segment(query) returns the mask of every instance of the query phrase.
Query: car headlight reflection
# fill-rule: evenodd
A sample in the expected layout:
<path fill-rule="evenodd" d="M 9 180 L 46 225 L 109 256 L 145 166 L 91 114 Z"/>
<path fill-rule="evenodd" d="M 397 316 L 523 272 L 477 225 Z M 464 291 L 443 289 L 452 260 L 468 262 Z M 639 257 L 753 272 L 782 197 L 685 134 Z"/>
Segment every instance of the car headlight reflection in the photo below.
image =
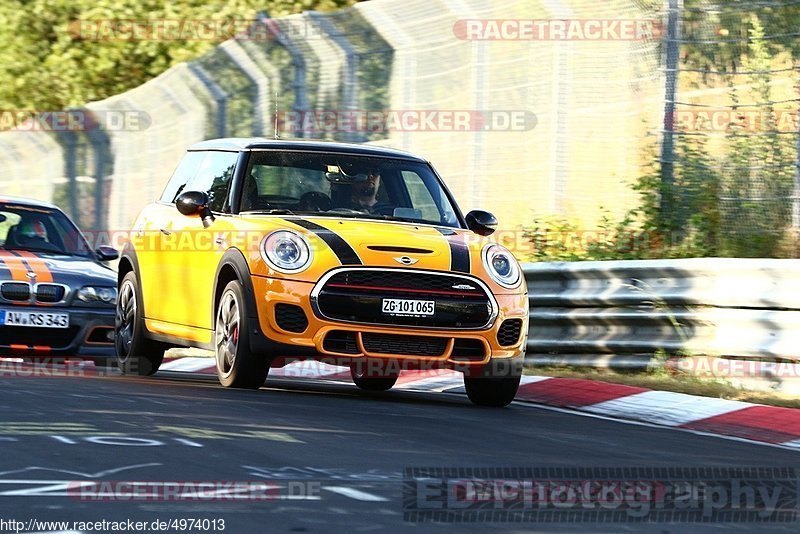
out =
<path fill-rule="evenodd" d="M 301 235 L 288 230 L 279 230 L 268 235 L 262 242 L 262 258 L 275 270 L 285 273 L 295 273 L 303 271 L 310 265 L 312 257 L 311 248 Z"/>
<path fill-rule="evenodd" d="M 109 304 L 113 304 L 116 302 L 117 294 L 117 289 L 112 287 L 86 286 L 78 290 L 77 294 L 77 298 L 81 301 L 89 303 L 98 302 Z"/>
<path fill-rule="evenodd" d="M 520 283 L 521 279 L 521 273 L 518 262 L 508 250 L 501 246 L 495 244 L 484 247 L 483 256 L 483 262 L 487 271 L 494 281 L 503 287 L 510 289 L 517 287 Z"/>

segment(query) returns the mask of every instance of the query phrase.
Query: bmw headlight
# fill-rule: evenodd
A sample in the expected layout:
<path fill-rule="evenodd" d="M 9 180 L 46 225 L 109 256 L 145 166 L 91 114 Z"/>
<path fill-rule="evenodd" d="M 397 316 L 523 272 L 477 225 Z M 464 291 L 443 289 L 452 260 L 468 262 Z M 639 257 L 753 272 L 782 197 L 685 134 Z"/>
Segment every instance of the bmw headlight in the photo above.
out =
<path fill-rule="evenodd" d="M 116 302 L 117 294 L 117 289 L 113 287 L 86 286 L 77 291 L 77 298 L 82 301 L 87 303 L 100 302 L 108 304 L 113 304 Z"/>
<path fill-rule="evenodd" d="M 485 246 L 482 256 L 485 268 L 493 280 L 503 287 L 508 289 L 512 289 L 518 286 L 521 280 L 521 274 L 519 264 L 512 254 L 505 248 L 499 245 L 494 244 Z"/>
<path fill-rule="evenodd" d="M 286 230 L 279 230 L 268 235 L 262 242 L 262 258 L 274 269 L 283 273 L 297 273 L 303 271 L 310 265 L 312 258 L 311 248 L 303 236 L 292 231 Z"/>

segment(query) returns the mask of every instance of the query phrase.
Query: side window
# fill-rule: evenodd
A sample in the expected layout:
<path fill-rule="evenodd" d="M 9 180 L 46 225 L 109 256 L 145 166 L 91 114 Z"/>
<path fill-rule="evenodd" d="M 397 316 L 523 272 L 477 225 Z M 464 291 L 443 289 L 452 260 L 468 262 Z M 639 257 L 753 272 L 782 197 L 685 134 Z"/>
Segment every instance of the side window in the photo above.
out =
<path fill-rule="evenodd" d="M 442 215 L 439 211 L 436 203 L 427 186 L 421 177 L 416 173 L 412 171 L 402 171 L 402 176 L 411 199 L 413 207 L 421 212 L 423 218 L 430 221 L 442 220 Z"/>
<path fill-rule="evenodd" d="M 175 198 L 183 186 L 194 177 L 198 169 L 206 154 L 203 152 L 188 152 L 183 158 L 170 179 L 160 199 L 161 201 L 170 203 L 174 202 Z"/>
<path fill-rule="evenodd" d="M 208 193 L 210 200 L 209 206 L 212 211 L 221 212 L 230 210 L 227 201 L 229 188 L 238 156 L 237 152 L 207 152 L 194 178 L 190 180 L 185 189 L 195 191 L 204 191 Z"/>

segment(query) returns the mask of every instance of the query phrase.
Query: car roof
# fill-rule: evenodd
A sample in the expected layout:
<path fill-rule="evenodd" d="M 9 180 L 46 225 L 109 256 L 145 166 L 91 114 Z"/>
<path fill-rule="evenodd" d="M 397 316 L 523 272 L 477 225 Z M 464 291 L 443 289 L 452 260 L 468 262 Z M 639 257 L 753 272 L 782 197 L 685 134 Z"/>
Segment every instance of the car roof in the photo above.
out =
<path fill-rule="evenodd" d="M 26 198 L 4 195 L 0 195 L 0 204 L 4 203 L 22 205 L 45 208 L 60 210 L 57 206 L 51 203 L 35 199 Z"/>
<path fill-rule="evenodd" d="M 200 142 L 193 145 L 189 148 L 190 151 L 209 150 L 237 151 L 256 150 L 285 150 L 289 151 L 296 150 L 320 152 L 328 152 L 369 156 L 399 158 L 425 162 L 425 159 L 404 151 L 371 145 L 313 140 L 288 140 L 280 139 L 276 140 L 264 138 L 220 138 Z"/>

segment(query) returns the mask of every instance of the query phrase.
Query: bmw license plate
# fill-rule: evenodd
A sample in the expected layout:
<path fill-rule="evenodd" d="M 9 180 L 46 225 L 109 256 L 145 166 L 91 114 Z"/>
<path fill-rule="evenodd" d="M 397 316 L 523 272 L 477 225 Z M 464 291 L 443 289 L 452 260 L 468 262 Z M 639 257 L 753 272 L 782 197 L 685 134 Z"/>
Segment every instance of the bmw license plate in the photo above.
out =
<path fill-rule="evenodd" d="M 0 310 L 0 325 L 11 326 L 36 327 L 45 328 L 68 328 L 69 324 L 69 314 L 65 313 L 54 313 Z"/>
<path fill-rule="evenodd" d="M 433 316 L 435 313 L 435 301 L 404 299 L 382 299 L 382 312 L 385 314 L 399 316 Z"/>

